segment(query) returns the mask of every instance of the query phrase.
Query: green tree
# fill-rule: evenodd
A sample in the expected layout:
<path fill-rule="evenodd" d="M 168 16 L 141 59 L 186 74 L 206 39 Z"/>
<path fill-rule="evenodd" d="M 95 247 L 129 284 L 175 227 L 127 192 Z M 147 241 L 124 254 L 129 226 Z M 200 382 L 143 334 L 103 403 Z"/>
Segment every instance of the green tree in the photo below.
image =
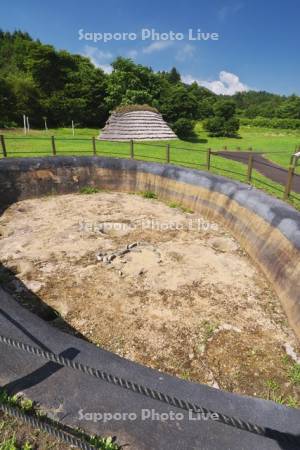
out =
<path fill-rule="evenodd" d="M 181 78 L 180 74 L 174 66 L 168 74 L 167 72 L 167 80 L 172 84 L 176 84 L 180 82 L 181 82 Z"/>
<path fill-rule="evenodd" d="M 24 77 L 18 76 L 12 76 L 8 78 L 8 80 L 12 86 L 12 90 L 16 100 L 15 103 L 15 116 L 17 122 L 23 122 L 23 115 L 29 116 L 31 125 L 34 126 L 40 126 L 40 118 L 43 110 L 40 101 L 40 93 L 38 89 L 35 85 L 33 81 L 30 77 Z"/>
<path fill-rule="evenodd" d="M 2 88 L 6 93 L 1 94 L 1 105 L 6 105 L 6 112 L 0 110 L 0 119 L 3 126 L 12 122 L 22 126 L 22 114 L 29 115 L 31 124 L 38 127 L 43 125 L 43 117 L 47 116 L 49 126 L 68 124 L 73 120 L 83 125 L 98 126 L 103 126 L 108 116 L 108 109 L 105 99 L 107 95 L 107 75 L 100 69 L 95 67 L 88 58 L 77 55 L 72 55 L 64 51 L 56 51 L 53 47 L 42 44 L 38 41 L 33 41 L 28 34 L 20 32 L 8 33 L 0 32 L 0 76 L 2 81 Z M 8 103 L 12 102 L 14 98 L 14 108 L 8 108 Z"/>
<path fill-rule="evenodd" d="M 189 85 L 182 82 L 179 71 L 174 67 L 169 71 L 155 73 L 151 68 L 136 64 L 130 59 L 118 57 L 112 64 L 113 71 L 109 75 L 93 65 L 88 58 L 63 51 L 58 51 L 52 46 L 43 44 L 38 40 L 33 40 L 28 34 L 21 31 L 5 32 L 0 30 L 0 121 L 3 126 L 22 125 L 22 114 L 29 115 L 31 124 L 43 127 L 43 116 L 47 116 L 49 126 L 68 124 L 73 120 L 83 126 L 102 126 L 107 118 L 110 111 L 121 105 L 146 103 L 158 109 L 172 126 L 180 119 L 186 119 L 190 121 L 217 118 L 216 120 L 206 121 L 206 126 L 211 127 L 214 133 L 221 133 L 225 135 L 234 135 L 238 129 L 238 122 L 234 117 L 250 118 L 260 124 L 264 119 L 273 126 L 298 127 L 296 120 L 300 120 L 300 98 L 296 95 L 287 97 L 269 93 L 264 91 L 259 92 L 253 91 L 237 93 L 231 97 L 225 96 L 220 97 L 195 82 Z M 235 114 L 231 114 L 235 104 Z"/>
<path fill-rule="evenodd" d="M 193 120 L 197 118 L 198 114 L 198 105 L 197 100 L 194 96 L 184 85 L 179 84 L 177 85 L 170 85 L 166 91 L 162 95 L 160 103 L 160 109 L 167 121 L 173 123 L 180 118 L 184 118 Z"/>
<path fill-rule="evenodd" d="M 194 132 L 194 127 L 195 125 L 193 121 L 189 119 L 181 118 L 180 117 L 172 126 L 173 130 L 179 138 L 183 139 L 186 138 L 193 136 Z"/>
<path fill-rule="evenodd" d="M 236 109 L 235 103 L 232 101 L 228 100 L 222 101 L 224 100 L 219 100 L 221 101 L 216 102 L 213 108 L 214 115 L 218 117 L 220 117 L 226 120 L 230 119 L 235 115 Z"/>
<path fill-rule="evenodd" d="M 215 103 L 213 108 L 214 116 L 211 118 L 205 120 L 204 124 L 204 128 L 208 131 L 210 135 L 215 136 L 223 136 L 227 137 L 236 136 L 239 128 L 239 120 L 235 116 L 236 110 L 236 106 L 234 102 L 230 100 L 220 100 Z"/>
<path fill-rule="evenodd" d="M 292 95 L 286 99 L 278 109 L 277 112 L 277 116 L 280 118 L 289 118 L 300 119 L 300 97 L 296 96 L 297 95 Z"/>
<path fill-rule="evenodd" d="M 0 127 L 11 126 L 15 125 L 14 121 L 15 119 L 16 102 L 17 100 L 11 86 L 6 79 L 0 77 Z"/>
<path fill-rule="evenodd" d="M 206 98 L 204 99 L 198 103 L 198 119 L 204 119 L 213 116 L 213 103 L 211 99 L 210 98 Z"/>
<path fill-rule="evenodd" d="M 75 59 L 66 51 L 56 52 L 52 46 L 46 45 L 48 46 L 41 46 L 33 50 L 29 59 L 28 60 L 28 66 L 31 72 L 33 79 L 39 88 L 44 92 L 48 94 L 57 90 L 63 89 L 70 76 L 71 78 L 73 72 L 77 70 Z"/>
<path fill-rule="evenodd" d="M 147 103 L 152 105 L 153 99 L 158 96 L 159 90 L 159 77 L 149 68 L 137 65 L 130 59 L 123 58 L 119 57 L 112 63 L 113 71 L 109 77 L 108 81 L 106 102 L 110 110 L 114 109 L 119 105 L 136 103 L 141 104 Z"/>

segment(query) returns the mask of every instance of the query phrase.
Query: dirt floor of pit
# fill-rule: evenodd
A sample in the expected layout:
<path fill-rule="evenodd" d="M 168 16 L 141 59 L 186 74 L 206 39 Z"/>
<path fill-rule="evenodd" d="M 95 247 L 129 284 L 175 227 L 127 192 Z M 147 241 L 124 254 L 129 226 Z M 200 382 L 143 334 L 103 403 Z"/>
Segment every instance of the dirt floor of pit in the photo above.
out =
<path fill-rule="evenodd" d="M 53 325 L 70 332 L 78 333 L 90 341 L 129 359 L 177 376 L 235 392 L 260 396 L 293 406 L 300 404 L 300 367 L 298 357 L 300 350 L 296 339 L 288 324 L 278 299 L 262 275 L 227 231 L 196 214 L 184 210 L 177 204 L 166 205 L 155 199 L 120 193 L 100 192 L 92 195 L 80 194 L 47 197 L 19 202 L 7 209 L 0 219 L 1 247 L 0 256 L 3 266 L 0 273 L 2 284 L 30 308 L 52 320 Z M 43 304 L 51 306 L 50 314 Z"/>

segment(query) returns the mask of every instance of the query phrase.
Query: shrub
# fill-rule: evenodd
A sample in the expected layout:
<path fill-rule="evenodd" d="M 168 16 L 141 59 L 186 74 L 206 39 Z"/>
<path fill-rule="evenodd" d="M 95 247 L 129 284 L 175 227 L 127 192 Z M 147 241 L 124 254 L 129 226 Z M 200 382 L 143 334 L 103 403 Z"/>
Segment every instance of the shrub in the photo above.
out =
<path fill-rule="evenodd" d="M 180 138 L 185 138 L 189 137 L 193 135 L 195 123 L 191 119 L 181 118 L 172 124 L 172 128 L 176 135 Z"/>
<path fill-rule="evenodd" d="M 219 100 L 214 104 L 213 109 L 214 115 L 218 117 L 222 117 L 223 119 L 228 120 L 235 116 L 236 110 L 236 108 L 235 103 L 229 100 L 225 101 L 223 100 Z"/>
<path fill-rule="evenodd" d="M 261 127 L 268 128 L 272 128 L 277 129 L 275 128 L 290 129 L 300 129 L 300 119 L 282 118 L 272 118 L 258 117 L 251 119 L 253 118 L 244 118 L 244 117 L 240 119 L 241 124 L 247 126 Z"/>
<path fill-rule="evenodd" d="M 237 134 L 239 127 L 239 119 L 233 117 L 230 119 L 226 120 L 223 118 L 217 116 L 212 118 L 206 119 L 203 124 L 205 130 L 212 136 L 219 137 L 223 136 L 228 137 L 233 137 L 237 136 Z"/>
<path fill-rule="evenodd" d="M 101 189 L 98 188 L 93 186 L 85 186 L 81 188 L 80 187 L 79 193 L 82 194 L 86 194 L 88 195 L 97 193 L 101 192 Z"/>
<path fill-rule="evenodd" d="M 217 136 L 215 137 L 221 136 L 223 135 L 223 131 L 225 119 L 215 116 L 216 117 L 209 118 L 205 120 L 204 119 L 203 125 L 204 129 L 212 136 Z"/>
<path fill-rule="evenodd" d="M 219 101 L 215 103 L 213 108 L 214 112 L 214 117 L 209 118 L 204 121 L 204 129 L 212 136 L 218 136 L 232 137 L 236 136 L 239 129 L 239 119 L 236 118 L 235 115 L 236 108 L 234 102 L 230 101 L 219 100 Z"/>
<path fill-rule="evenodd" d="M 0 444 L 0 450 L 18 450 L 17 447 L 17 442 L 15 437 L 14 436 L 9 439 L 4 441 L 1 443 Z"/>
<path fill-rule="evenodd" d="M 157 197 L 157 196 L 154 192 L 150 191 L 144 191 L 146 192 L 142 192 L 142 196 L 145 198 L 150 199 L 156 199 Z"/>
<path fill-rule="evenodd" d="M 290 380 L 295 384 L 300 384 L 300 364 L 295 363 L 290 370 L 289 375 Z"/>
<path fill-rule="evenodd" d="M 240 123 L 238 118 L 234 117 L 231 118 L 225 121 L 224 126 L 224 136 L 229 136 L 227 137 L 236 136 L 239 129 Z"/>

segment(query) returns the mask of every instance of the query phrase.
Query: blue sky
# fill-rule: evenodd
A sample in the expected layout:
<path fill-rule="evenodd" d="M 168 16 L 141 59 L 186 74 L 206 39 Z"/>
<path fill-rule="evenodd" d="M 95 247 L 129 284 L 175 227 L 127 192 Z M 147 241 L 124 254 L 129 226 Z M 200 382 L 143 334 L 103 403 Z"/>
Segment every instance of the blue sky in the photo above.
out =
<path fill-rule="evenodd" d="M 155 70 L 167 70 L 176 65 L 186 83 L 195 80 L 216 92 L 232 94 L 236 91 L 248 89 L 264 90 L 285 94 L 300 93 L 300 33 L 299 28 L 300 0 L 177 0 L 122 0 L 109 0 L 105 2 L 97 0 L 76 1 L 66 0 L 46 2 L 34 0 L 10 0 L 1 5 L 0 28 L 7 30 L 21 29 L 28 32 L 31 36 L 56 47 L 89 56 L 95 64 L 109 72 L 109 63 L 118 55 L 131 57 L 138 63 L 150 66 Z M 84 33 L 135 33 L 135 39 L 126 37 L 122 40 L 112 39 L 106 43 L 101 40 L 94 42 L 88 39 L 79 39 L 79 29 L 88 38 L 93 37 Z M 161 35 L 155 35 L 141 40 L 142 29 L 154 30 L 158 33 L 183 33 L 184 40 L 163 40 Z M 206 36 L 208 40 L 188 40 L 188 29 L 193 29 L 192 35 L 194 39 L 199 28 L 203 33 L 218 33 L 219 39 L 211 39 L 211 34 Z"/>

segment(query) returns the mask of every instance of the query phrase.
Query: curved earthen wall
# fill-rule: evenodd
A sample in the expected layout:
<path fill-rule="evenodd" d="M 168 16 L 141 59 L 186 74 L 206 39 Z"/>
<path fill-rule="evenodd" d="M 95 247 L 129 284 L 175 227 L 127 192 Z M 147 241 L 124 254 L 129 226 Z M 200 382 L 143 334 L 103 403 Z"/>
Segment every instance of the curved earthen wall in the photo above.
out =
<path fill-rule="evenodd" d="M 278 295 L 286 312 L 290 323 L 300 338 L 300 213 L 283 202 L 241 183 L 205 172 L 168 165 L 121 159 L 94 157 L 52 157 L 50 158 L 29 158 L 0 160 L 0 205 L 2 209 L 16 201 L 48 194 L 77 192 L 83 186 L 92 185 L 100 188 L 128 192 L 154 191 L 161 200 L 175 201 L 202 214 L 207 218 L 219 222 L 227 228 L 233 236 L 237 239 L 263 272 Z"/>

